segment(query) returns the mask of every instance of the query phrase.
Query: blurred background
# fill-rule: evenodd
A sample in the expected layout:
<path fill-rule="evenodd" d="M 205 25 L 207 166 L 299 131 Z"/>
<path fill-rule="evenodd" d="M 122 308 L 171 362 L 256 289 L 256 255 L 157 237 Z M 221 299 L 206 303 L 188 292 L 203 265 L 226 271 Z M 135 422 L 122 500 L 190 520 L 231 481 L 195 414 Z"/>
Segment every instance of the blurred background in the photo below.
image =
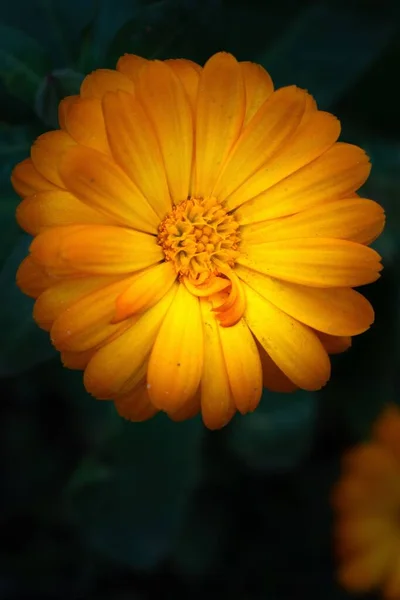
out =
<path fill-rule="evenodd" d="M 368 437 L 373 421 L 387 401 L 400 402 L 399 372 L 400 206 L 400 130 L 398 81 L 400 69 L 400 5 L 398 1 L 354 0 L 14 0 L 2 4 L 0 20 L 0 355 L 1 399 L 0 436 L 2 447 L 0 598 L 4 600 L 155 600 L 181 597 L 241 600 L 275 600 L 299 598 L 334 600 L 350 598 L 336 583 L 332 533 L 331 490 L 339 475 L 341 454 L 350 446 Z M 255 414 L 237 418 L 221 432 L 206 432 L 199 418 L 177 425 L 160 416 L 144 424 L 132 424 L 119 419 L 110 402 L 97 402 L 85 393 L 80 373 L 64 370 L 46 335 L 32 322 L 32 303 L 15 288 L 15 270 L 27 251 L 29 237 L 19 231 L 13 216 L 18 200 L 8 181 L 12 167 L 27 156 L 35 136 L 57 126 L 57 104 L 62 97 L 77 92 L 83 75 L 98 67 L 114 67 L 119 55 L 129 52 L 152 58 L 184 57 L 202 63 L 217 50 L 231 51 L 238 59 L 259 62 L 270 72 L 277 87 L 294 83 L 311 91 L 322 109 L 335 113 L 342 122 L 342 139 L 362 146 L 371 157 L 374 169 L 363 194 L 380 202 L 387 212 L 388 226 L 376 245 L 386 264 L 382 279 L 364 290 L 376 309 L 376 322 L 370 331 L 354 341 L 352 349 L 333 361 L 333 379 L 321 393 L 265 394 Z"/>

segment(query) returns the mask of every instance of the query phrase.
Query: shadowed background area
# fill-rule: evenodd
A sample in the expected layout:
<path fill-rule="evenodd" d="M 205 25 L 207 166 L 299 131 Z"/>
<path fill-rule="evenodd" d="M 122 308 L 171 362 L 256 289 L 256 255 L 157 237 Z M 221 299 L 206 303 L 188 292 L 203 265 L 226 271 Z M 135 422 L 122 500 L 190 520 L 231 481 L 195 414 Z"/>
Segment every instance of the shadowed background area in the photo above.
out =
<path fill-rule="evenodd" d="M 400 201 L 400 125 L 397 83 L 400 61 L 400 6 L 397 1 L 347 0 L 239 0 L 15 0 L 2 6 L 0 21 L 0 332 L 1 422 L 2 459 L 0 599 L 53 600 L 147 600 L 182 597 L 280 600 L 298 597 L 334 600 L 350 598 L 336 583 L 332 535 L 331 490 L 340 472 L 340 457 L 347 447 L 368 437 L 372 423 L 387 401 L 400 402 L 399 365 Z M 265 393 L 257 412 L 245 417 L 238 416 L 221 432 L 207 432 L 198 418 L 178 425 L 161 416 L 140 425 L 120 420 L 111 403 L 94 401 L 84 390 L 81 373 L 64 370 L 46 335 L 32 320 L 33 301 L 20 293 L 15 284 L 15 272 L 29 245 L 29 237 L 18 229 L 14 215 L 18 200 L 9 183 L 12 166 L 29 155 L 30 145 L 38 135 L 57 126 L 57 104 L 63 96 L 76 93 L 85 73 L 100 67 L 114 68 L 118 56 L 128 52 L 151 58 L 183 57 L 202 63 L 219 50 L 231 51 L 238 59 L 259 62 L 269 71 L 277 87 L 292 83 L 311 91 L 321 108 L 337 115 L 342 123 L 342 139 L 365 148 L 374 168 L 363 193 L 384 205 L 388 226 L 374 247 L 382 254 L 385 268 L 382 278 L 363 291 L 376 309 L 376 323 L 369 332 L 354 340 L 352 350 L 333 360 L 333 379 L 322 392 L 285 395 Z"/>

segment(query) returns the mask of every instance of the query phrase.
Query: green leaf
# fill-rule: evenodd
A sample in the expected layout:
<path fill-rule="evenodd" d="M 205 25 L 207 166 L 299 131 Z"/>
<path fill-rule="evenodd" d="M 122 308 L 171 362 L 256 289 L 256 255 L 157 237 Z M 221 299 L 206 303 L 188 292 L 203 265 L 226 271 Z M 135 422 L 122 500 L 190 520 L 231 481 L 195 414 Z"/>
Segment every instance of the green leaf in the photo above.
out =
<path fill-rule="evenodd" d="M 291 23 L 269 51 L 257 59 L 268 69 L 277 87 L 294 84 L 309 90 L 324 110 L 341 98 L 348 88 L 352 87 L 356 79 L 361 77 L 387 47 L 389 43 L 397 34 L 397 22 L 388 11 L 379 10 L 365 14 L 362 9 L 358 10 L 344 3 L 330 3 L 326 1 L 314 3 L 304 9 L 301 15 Z M 358 25 L 363 18 L 362 27 Z"/>
<path fill-rule="evenodd" d="M 33 367 L 55 356 L 55 350 L 50 342 L 48 333 L 39 329 L 32 319 L 33 300 L 24 295 L 17 287 L 15 277 L 18 266 L 27 254 L 30 241 L 28 236 L 22 235 L 11 254 L 5 262 L 0 274 L 0 288 L 2 296 L 2 309 L 0 313 L 0 329 L 2 333 L 2 342 L 0 348 L 0 377 L 13 376 Z"/>
<path fill-rule="evenodd" d="M 61 100 L 65 97 L 71 95 L 78 94 L 84 75 L 76 72 L 71 69 L 62 69 L 53 71 L 45 77 L 38 88 L 35 100 L 35 111 L 39 118 L 48 126 L 52 128 L 59 128 L 58 117 L 58 107 Z"/>
<path fill-rule="evenodd" d="M 89 546 L 105 556 L 117 562 L 145 569 L 151 568 L 167 555 L 178 535 L 188 497 L 198 479 L 200 441 L 202 437 L 203 427 L 199 419 L 176 424 L 163 415 L 159 415 L 153 419 L 144 423 L 134 424 L 123 420 L 121 431 L 103 446 L 101 456 L 91 457 L 89 463 L 79 468 L 80 487 L 75 486 L 75 492 L 69 500 L 72 514 Z M 87 480 L 81 477 L 86 468 Z"/>
<path fill-rule="evenodd" d="M 30 37 L 23 32 L 8 26 L 0 24 L 0 79 L 10 93 L 18 98 L 23 100 L 29 104 L 33 104 L 36 93 L 42 79 L 50 69 L 50 61 L 45 51 L 36 40 Z"/>
<path fill-rule="evenodd" d="M 300 391 L 293 394 L 279 394 L 265 391 L 259 407 L 252 413 L 235 419 L 230 430 L 228 441 L 231 451 L 244 463 L 252 469 L 276 471 L 292 469 L 304 458 L 310 448 L 315 422 L 316 398 L 313 394 Z"/>

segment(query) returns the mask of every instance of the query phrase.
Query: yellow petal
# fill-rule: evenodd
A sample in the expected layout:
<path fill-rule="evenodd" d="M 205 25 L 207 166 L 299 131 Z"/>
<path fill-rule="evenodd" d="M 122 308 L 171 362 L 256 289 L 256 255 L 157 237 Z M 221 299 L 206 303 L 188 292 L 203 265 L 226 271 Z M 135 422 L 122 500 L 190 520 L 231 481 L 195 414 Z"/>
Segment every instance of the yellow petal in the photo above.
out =
<path fill-rule="evenodd" d="M 237 323 L 230 327 L 221 327 L 219 331 L 221 344 L 231 391 L 237 409 L 243 414 L 254 411 L 258 405 L 261 397 L 262 389 L 262 370 L 259 355 L 255 341 L 245 321 L 242 319 Z"/>
<path fill-rule="evenodd" d="M 33 241 L 30 248 L 33 259 L 52 273 L 65 275 L 83 273 L 105 275 L 114 275 L 134 272 L 155 264 L 163 259 L 163 252 L 153 236 L 124 228 L 98 225 L 76 225 L 74 226 L 56 227 L 48 229 L 39 234 Z"/>
<path fill-rule="evenodd" d="M 97 349 L 93 348 L 88 350 L 80 352 L 72 352 L 68 351 L 62 352 L 60 356 L 63 366 L 72 370 L 84 370 L 91 359 L 94 355 Z"/>
<path fill-rule="evenodd" d="M 33 316 L 38 325 L 45 330 L 50 330 L 53 323 L 64 311 L 70 308 L 73 304 L 92 293 L 100 289 L 104 288 L 121 279 L 121 276 L 115 277 L 97 276 L 99 277 L 88 277 L 62 281 L 54 284 L 43 292 L 38 298 L 34 306 Z"/>
<path fill-rule="evenodd" d="M 74 299 L 66 302 L 66 308 L 55 320 L 51 328 L 51 338 L 54 345 L 61 351 L 81 352 L 96 346 L 115 332 L 120 325 L 111 324 L 116 298 L 129 283 L 129 277 L 94 290 L 79 297 L 78 291 Z M 70 299 L 74 291 L 70 290 Z"/>
<path fill-rule="evenodd" d="M 58 187 L 66 188 L 59 174 L 59 166 L 63 155 L 68 149 L 76 145 L 75 141 L 65 132 L 60 130 L 45 133 L 37 138 L 31 149 L 31 158 L 34 166 L 41 175 Z"/>
<path fill-rule="evenodd" d="M 122 335 L 99 350 L 87 366 L 84 378 L 85 387 L 94 396 L 100 398 L 112 398 L 117 395 L 127 393 L 138 385 L 146 373 L 148 359 L 158 332 L 177 290 L 177 284 L 158 303 L 138 318 Z"/>
<path fill-rule="evenodd" d="M 15 190 L 22 198 L 33 194 L 39 191 L 54 190 L 58 188 L 39 173 L 34 166 L 31 159 L 28 158 L 17 164 L 12 173 L 11 178 L 11 182 Z"/>
<path fill-rule="evenodd" d="M 159 301 L 169 290 L 176 279 L 177 275 L 174 267 L 171 262 L 163 262 L 160 264 L 149 268 L 137 274 L 134 278 L 131 284 L 116 300 L 116 308 L 113 321 L 118 322 L 136 313 L 140 313 L 146 311 Z"/>
<path fill-rule="evenodd" d="M 94 98 L 78 98 L 73 101 L 70 100 L 65 108 L 63 119 L 64 128 L 76 142 L 84 145 L 109 155 L 110 151 L 105 126 L 101 103 L 100 99 Z"/>
<path fill-rule="evenodd" d="M 371 591 L 382 583 L 385 579 L 393 558 L 395 550 L 395 541 L 393 533 L 379 545 L 366 548 L 364 552 L 358 553 L 353 557 L 346 561 L 339 567 L 338 576 L 339 583 L 347 590 L 353 592 L 366 592 Z"/>
<path fill-rule="evenodd" d="M 318 205 L 294 215 L 280 219 L 275 219 L 242 227 L 241 232 L 242 239 L 253 243 L 300 238 L 321 237 L 326 237 L 344 239 L 364 244 L 369 244 L 380 235 L 384 227 L 385 217 L 383 208 L 374 201 L 360 198 L 343 199 Z"/>
<path fill-rule="evenodd" d="M 153 417 L 158 411 L 151 402 L 148 393 L 146 381 L 143 381 L 133 390 L 127 394 L 119 397 L 114 401 L 115 407 L 119 415 L 124 418 L 133 422 L 143 422 Z"/>
<path fill-rule="evenodd" d="M 344 352 L 350 348 L 352 343 L 352 338 L 349 336 L 335 336 L 320 332 L 321 331 L 316 331 L 316 333 L 328 354 L 339 354 Z"/>
<path fill-rule="evenodd" d="M 203 372 L 201 382 L 201 411 L 204 424 L 211 430 L 219 429 L 225 426 L 231 419 L 236 411 L 235 404 L 230 385 L 220 337 L 221 328 L 216 319 L 209 302 L 201 299 L 200 302 L 204 333 L 204 361 Z"/>
<path fill-rule="evenodd" d="M 169 412 L 168 415 L 173 421 L 180 422 L 190 419 L 200 413 L 201 407 L 201 397 L 200 388 L 193 397 L 186 401 L 186 403 L 174 412 Z"/>
<path fill-rule="evenodd" d="M 340 133 L 340 123 L 333 115 L 316 110 L 310 95 L 306 95 L 306 100 L 304 114 L 299 126 L 293 135 L 289 137 L 277 150 L 275 154 L 253 175 L 228 198 L 227 204 L 231 210 L 263 192 L 290 175 L 319 157 L 334 144 Z"/>
<path fill-rule="evenodd" d="M 304 113 L 307 93 L 292 85 L 291 87 L 282 88 L 271 95 L 244 129 L 238 140 L 232 149 L 213 190 L 213 195 L 219 198 L 228 198 L 232 192 L 245 182 L 274 155 L 287 138 L 291 137 L 298 126 Z M 230 203 L 229 209 L 235 208 Z"/>
<path fill-rule="evenodd" d="M 246 124 L 254 115 L 265 101 L 273 93 L 274 89 L 272 80 L 270 76 L 262 66 L 255 63 L 245 61 L 239 63 L 243 76 L 245 88 L 246 100 L 246 110 L 244 124 Z"/>
<path fill-rule="evenodd" d="M 194 177 L 194 197 L 205 197 L 210 195 L 214 187 L 220 171 L 223 166 L 228 155 L 239 136 L 242 128 L 245 110 L 245 90 L 242 71 L 239 64 L 232 55 L 220 52 L 211 57 L 205 65 L 200 78 L 197 103 L 196 136 L 196 163 Z"/>
<path fill-rule="evenodd" d="M 106 69 L 98 69 L 84 78 L 80 90 L 80 94 L 82 98 L 96 98 L 101 100 L 105 93 L 109 91 L 117 91 L 119 90 L 134 93 L 134 86 L 132 81 L 122 73 L 118 71 Z"/>
<path fill-rule="evenodd" d="M 367 155 L 358 147 L 342 143 L 336 143 L 319 157 L 294 172 L 290 168 L 288 173 L 294 173 L 282 179 L 280 172 L 278 178 L 269 179 L 269 171 L 270 165 L 267 166 L 266 177 L 262 184 L 262 189 L 267 190 L 261 193 L 260 186 L 256 189 L 252 189 L 251 182 L 247 182 L 246 197 L 241 200 L 230 198 L 227 203 L 228 207 L 232 208 L 242 202 L 246 202 L 234 213 L 241 224 L 253 223 L 265 220 L 294 214 L 320 203 L 336 199 L 348 197 L 362 185 L 368 177 L 370 170 L 370 166 Z M 257 192 L 259 195 L 247 202 L 245 198 L 252 198 Z M 282 157 L 277 157 L 277 163 L 282 164 Z"/>
<path fill-rule="evenodd" d="M 303 239 L 286 240 L 254 245 L 247 243 L 241 243 L 241 253 L 237 260 L 241 264 L 254 270 L 277 278 L 295 283 L 317 287 L 354 287 L 373 282 L 379 278 L 379 273 L 382 268 L 379 255 L 371 248 L 350 241 L 327 238 L 309 238 Z"/>
<path fill-rule="evenodd" d="M 106 224 L 110 220 L 99 212 L 82 203 L 72 194 L 66 190 L 56 189 L 57 190 L 39 192 L 29 197 L 25 198 L 18 206 L 16 212 L 16 217 L 20 227 L 32 235 L 36 235 L 44 228 L 64 225 L 83 224 Z"/>
<path fill-rule="evenodd" d="M 136 185 L 161 220 L 167 213 L 172 208 L 162 155 L 153 127 L 142 106 L 137 99 L 126 93 L 119 92 L 106 94 L 103 101 L 104 112 L 109 141 L 114 159 Z"/>
<path fill-rule="evenodd" d="M 178 203 L 186 199 L 189 194 L 193 154 L 193 120 L 189 100 L 179 79 L 167 65 L 159 61 L 148 62 L 139 72 L 136 87 L 137 94 L 155 130 L 163 158 L 171 197 L 174 203 Z"/>
<path fill-rule="evenodd" d="M 306 326 L 297 321 L 277 308 L 245 284 L 244 285 L 247 301 L 245 318 L 251 330 L 270 357 L 290 380 L 299 387 L 310 391 L 320 389 L 328 380 L 330 376 L 330 363 L 328 355 L 316 335 Z"/>
<path fill-rule="evenodd" d="M 184 59 L 172 59 L 164 61 L 174 72 L 179 79 L 188 97 L 193 113 L 194 115 L 197 105 L 197 96 L 200 77 L 202 69 L 198 64 L 192 61 Z"/>
<path fill-rule="evenodd" d="M 135 55 L 130 54 L 126 54 L 119 58 L 117 64 L 116 69 L 134 82 L 136 82 L 138 74 L 143 67 L 150 61 L 142 57 Z"/>
<path fill-rule="evenodd" d="M 348 288 L 313 288 L 275 279 L 239 266 L 236 270 L 237 275 L 251 287 L 270 302 L 297 320 L 313 328 L 335 336 L 350 336 L 359 334 L 367 330 L 374 320 L 374 313 L 371 305 L 360 293 Z"/>
<path fill-rule="evenodd" d="M 44 272 L 42 268 L 34 262 L 30 256 L 28 256 L 21 262 L 16 275 L 16 283 L 23 293 L 31 297 L 36 298 L 46 289 L 57 281 L 52 277 Z"/>
<path fill-rule="evenodd" d="M 190 294 L 184 285 L 179 284 L 177 293 L 162 323 L 149 360 L 148 374 L 149 394 L 154 405 L 163 410 L 173 412 L 185 404 L 195 393 L 199 385 L 203 366 L 203 332 L 198 298 Z"/>
<path fill-rule="evenodd" d="M 297 390 L 298 388 L 279 368 L 259 343 L 257 343 L 262 367 L 263 387 L 272 392 L 285 393 L 291 393 Z"/>
<path fill-rule="evenodd" d="M 120 167 L 111 158 L 87 147 L 77 146 L 64 155 L 60 168 L 60 173 L 67 189 L 74 194 L 83 202 L 100 211 L 114 222 L 124 225 L 129 225 L 138 230 L 156 234 L 159 221 L 158 217 L 139 190 Z"/>
<path fill-rule="evenodd" d="M 383 597 L 387 600 L 399 600 L 400 596 L 400 548 L 397 548 L 396 555 L 393 556 L 393 560 L 391 566 L 390 573 L 388 573 L 386 581 L 383 587 Z"/>

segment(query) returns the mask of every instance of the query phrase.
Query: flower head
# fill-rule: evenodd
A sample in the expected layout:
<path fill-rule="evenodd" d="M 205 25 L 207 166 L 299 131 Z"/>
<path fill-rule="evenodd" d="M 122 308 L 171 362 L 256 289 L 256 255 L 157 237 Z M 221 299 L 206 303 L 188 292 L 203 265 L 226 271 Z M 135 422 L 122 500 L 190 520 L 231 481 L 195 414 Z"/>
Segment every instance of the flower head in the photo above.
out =
<path fill-rule="evenodd" d="M 346 589 L 355 592 L 365 592 L 381 589 L 385 600 L 400 600 L 400 409 L 393 405 L 386 409 L 375 425 L 372 440 L 353 449 L 344 460 L 342 477 L 335 491 L 334 502 L 337 513 L 336 535 L 340 561 L 339 580 Z"/>
<path fill-rule="evenodd" d="M 128 54 L 120 59 L 115 70 L 98 70 L 85 78 L 79 94 L 62 100 L 59 111 L 60 129 L 40 136 L 32 146 L 31 157 L 16 166 L 12 178 L 15 189 L 23 198 L 16 215 L 21 226 L 35 237 L 17 278 L 22 291 L 37 298 L 33 315 L 40 326 L 48 330 L 67 367 L 85 370 L 85 388 L 97 398 L 113 399 L 120 414 L 133 420 L 144 420 L 162 409 L 174 419 L 185 419 L 201 411 L 206 426 L 220 428 L 239 410 L 242 414 L 257 408 L 263 386 L 275 391 L 318 390 L 330 378 L 329 354 L 346 350 L 351 337 L 365 331 L 373 321 L 373 310 L 363 296 L 350 288 L 377 280 L 381 267 L 378 254 L 367 245 L 379 235 L 385 222 L 381 206 L 354 193 L 368 178 L 370 166 L 364 151 L 355 146 L 336 142 L 341 129 L 336 117 L 318 110 L 310 94 L 293 86 L 274 91 L 269 74 L 259 65 L 237 61 L 228 53 L 217 53 L 202 68 L 189 60 L 150 61 Z"/>

